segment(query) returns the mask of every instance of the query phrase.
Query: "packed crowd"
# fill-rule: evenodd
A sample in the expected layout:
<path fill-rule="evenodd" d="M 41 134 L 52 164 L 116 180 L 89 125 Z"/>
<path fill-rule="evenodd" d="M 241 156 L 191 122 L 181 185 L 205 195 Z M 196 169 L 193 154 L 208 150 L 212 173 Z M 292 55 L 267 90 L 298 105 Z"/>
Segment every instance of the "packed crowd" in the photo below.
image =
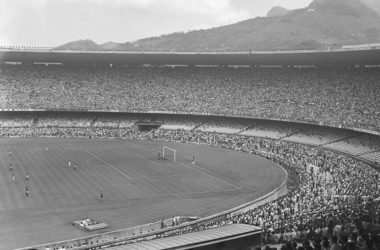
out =
<path fill-rule="evenodd" d="M 375 250 L 379 249 L 379 245 L 377 242 L 379 241 L 379 237 L 375 235 L 363 234 L 359 235 L 355 233 L 353 233 L 348 236 L 350 237 L 344 236 L 340 237 L 334 236 L 329 239 L 328 237 L 316 238 L 312 241 L 306 240 L 299 244 L 295 241 L 290 241 L 282 245 L 280 249 L 283 250 L 329 250 L 356 250 L 361 249 L 370 250 L 374 249 Z M 268 246 L 264 250 L 272 250 L 272 248 Z M 278 248 L 274 248 L 275 250 Z"/>
<path fill-rule="evenodd" d="M 380 209 L 371 208 L 373 198 L 379 197 L 379 172 L 366 164 L 344 155 L 325 149 L 291 142 L 284 140 L 273 140 L 256 137 L 232 134 L 222 134 L 206 132 L 205 127 L 215 128 L 222 125 L 230 128 L 243 129 L 232 125 L 236 123 L 252 129 L 261 127 L 260 121 L 245 123 L 239 121 L 223 120 L 223 118 L 212 118 L 208 119 L 199 116 L 190 123 L 190 127 L 199 126 L 197 131 L 173 130 L 160 129 L 146 133 L 133 132 L 129 126 L 118 128 L 114 126 L 100 126 L 106 123 L 119 125 L 126 122 L 131 125 L 131 120 L 136 120 L 142 117 L 133 118 L 128 116 L 116 117 L 112 115 L 104 115 L 98 116 L 77 114 L 73 115 L 48 115 L 36 118 L 28 114 L 24 115 L 16 114 L 15 116 L 7 115 L 1 118 L 8 124 L 0 129 L 0 137 L 36 137 L 47 136 L 55 137 L 136 139 L 165 140 L 179 142 L 204 144 L 252 153 L 265 157 L 280 164 L 289 170 L 298 173 L 300 181 L 298 189 L 275 201 L 247 212 L 236 214 L 222 221 L 214 222 L 198 227 L 187 228 L 173 234 L 190 232 L 233 223 L 246 223 L 262 227 L 265 231 L 265 241 L 271 243 L 280 242 L 286 239 L 308 240 L 321 235 L 334 235 L 342 239 L 356 233 L 362 233 L 369 225 L 377 225 L 380 220 Z M 354 133 L 354 137 L 337 142 L 341 144 L 350 141 L 359 141 L 358 145 L 369 144 L 369 148 L 378 148 L 378 143 L 372 137 L 358 136 Z M 176 120 L 169 116 L 161 119 L 166 124 L 179 125 L 183 123 L 182 118 L 176 116 Z M 334 227 L 331 234 L 328 230 L 329 213 L 334 219 Z M 271 124 L 272 128 L 277 128 L 284 133 L 289 133 L 289 129 L 280 125 Z M 347 132 L 343 131 L 340 138 L 347 137 Z M 19 127 L 22 121 L 26 121 L 25 126 Z M 172 234 L 168 233 L 161 237 L 167 237 Z M 99 121 L 99 126 L 94 125 Z"/>
<path fill-rule="evenodd" d="M 287 239 L 308 240 L 323 236 L 345 238 L 356 233 L 364 235 L 373 230 L 380 232 L 380 207 L 373 207 L 373 200 L 380 195 L 379 185 L 380 181 L 380 174 L 379 170 L 353 158 L 327 150 L 300 144 L 233 135 L 184 131 L 173 131 L 157 130 L 145 135 L 146 139 L 204 144 L 252 153 L 265 157 L 282 165 L 290 171 L 295 171 L 299 177 L 300 183 L 297 189 L 290 192 L 279 199 L 249 211 L 233 215 L 221 224 L 236 223 L 245 223 L 259 226 L 265 229 L 265 241 L 272 243 Z"/>
<path fill-rule="evenodd" d="M 68 115 L 58 114 L 54 115 L 50 114 L 50 115 L 39 117 L 36 120 L 36 127 L 41 127 L 39 128 L 48 127 L 90 127 L 91 121 L 91 119 L 89 119 L 89 115 L 79 114 L 80 115 L 66 114 Z"/>
<path fill-rule="evenodd" d="M 314 125 L 254 119 L 197 115 L 157 114 L 134 113 L 76 112 L 11 112 L 0 112 L 0 137 L 29 137 L 46 136 L 71 137 L 104 138 L 108 137 L 117 138 L 129 138 L 131 130 L 138 130 L 139 126 L 134 124 L 154 123 L 167 130 L 194 130 L 204 132 L 210 132 L 232 134 L 237 134 L 245 136 L 284 140 L 290 142 L 314 145 L 347 153 L 378 164 L 380 163 L 380 143 L 379 136 L 348 130 Z"/>
<path fill-rule="evenodd" d="M 0 136 L 12 136 L 35 137 L 46 136 L 61 137 L 110 138 L 160 140 L 187 143 L 203 144 L 251 153 L 264 157 L 282 165 L 290 172 L 296 173 L 295 178 L 299 184 L 296 189 L 276 200 L 254 209 L 245 212 L 237 213 L 225 218 L 198 226 L 184 228 L 178 231 L 168 232 L 156 237 L 166 237 L 234 223 L 245 223 L 262 227 L 265 233 L 265 243 L 277 243 L 289 240 L 307 241 L 325 236 L 330 237 L 335 236 L 343 242 L 346 238 L 356 234 L 366 238 L 367 233 L 375 230 L 380 231 L 380 206 L 375 207 L 373 200 L 380 196 L 380 175 L 379 170 L 353 158 L 323 148 L 289 142 L 282 140 L 276 140 L 232 134 L 221 134 L 210 132 L 159 129 L 143 133 L 124 128 L 113 129 L 97 127 L 78 128 L 66 127 L 36 127 L 13 128 L 9 127 L 0 129 Z"/>
<path fill-rule="evenodd" d="M 138 110 L 144 111 L 159 110 L 181 112 L 193 112 L 246 115 L 254 117 L 310 121 L 337 126 L 339 125 L 380 131 L 380 100 L 379 69 L 297 69 L 263 68 L 259 69 L 245 68 L 207 68 L 203 67 L 155 68 L 132 67 L 126 68 L 75 68 L 59 66 L 36 66 L 32 67 L 14 66 L 2 66 L 0 70 L 0 109 L 18 109 L 41 108 L 57 109 Z"/>
<path fill-rule="evenodd" d="M 109 246 L 118 246 L 156 238 L 168 237 L 223 226 L 234 223 L 244 223 L 258 226 L 264 229 L 264 243 L 271 244 L 286 242 L 280 250 L 319 250 L 360 249 L 371 250 L 380 248 L 380 242 L 376 233 L 380 233 L 380 204 L 374 202 L 374 198 L 379 197 L 380 191 L 378 185 L 380 172 L 366 164 L 349 157 L 326 150 L 303 145 L 242 136 L 199 132 L 157 130 L 141 136 L 145 139 L 204 144 L 247 152 L 263 156 L 282 165 L 290 171 L 296 171 L 300 182 L 298 188 L 274 201 L 245 212 L 240 212 L 203 223 L 189 225 L 178 229 L 159 233 L 153 236 L 114 243 Z"/>
<path fill-rule="evenodd" d="M 72 138 L 101 138 L 105 139 L 112 138 L 125 139 L 132 138 L 133 131 L 125 128 L 117 128 L 113 129 L 96 127 L 90 128 L 74 128 L 70 127 L 66 128 L 56 127 L 58 128 L 42 127 L 27 127 L 25 128 L 4 128 L 0 129 L 0 137 L 22 137 L 26 138 L 49 137 Z"/>

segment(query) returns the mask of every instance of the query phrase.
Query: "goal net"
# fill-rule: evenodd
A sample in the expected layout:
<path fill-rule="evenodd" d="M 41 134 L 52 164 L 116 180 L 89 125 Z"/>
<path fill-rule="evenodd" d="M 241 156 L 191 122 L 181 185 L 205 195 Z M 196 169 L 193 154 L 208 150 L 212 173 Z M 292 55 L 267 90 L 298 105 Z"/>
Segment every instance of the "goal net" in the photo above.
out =
<path fill-rule="evenodd" d="M 163 146 L 162 158 L 167 159 L 172 161 L 176 161 L 176 150 L 170 148 L 165 146 Z"/>

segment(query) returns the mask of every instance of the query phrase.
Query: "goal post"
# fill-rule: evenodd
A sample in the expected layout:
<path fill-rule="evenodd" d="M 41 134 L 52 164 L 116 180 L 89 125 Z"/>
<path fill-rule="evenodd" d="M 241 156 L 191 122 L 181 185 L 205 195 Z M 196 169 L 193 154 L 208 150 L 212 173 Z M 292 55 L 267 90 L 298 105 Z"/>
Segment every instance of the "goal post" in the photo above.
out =
<path fill-rule="evenodd" d="M 163 158 L 166 159 L 174 161 L 176 161 L 176 150 L 173 149 L 166 146 L 163 146 L 162 155 Z"/>

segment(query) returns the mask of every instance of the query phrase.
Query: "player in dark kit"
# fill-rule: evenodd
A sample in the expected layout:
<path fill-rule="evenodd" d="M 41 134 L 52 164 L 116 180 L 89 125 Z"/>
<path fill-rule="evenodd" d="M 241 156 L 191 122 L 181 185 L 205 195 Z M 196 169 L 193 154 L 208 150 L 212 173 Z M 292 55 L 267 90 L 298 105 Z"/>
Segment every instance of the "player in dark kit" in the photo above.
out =
<path fill-rule="evenodd" d="M 104 196 L 102 191 L 100 191 L 100 199 L 103 200 Z"/>
<path fill-rule="evenodd" d="M 11 162 L 9 165 L 9 171 L 12 172 L 14 171 L 13 166 L 13 164 Z"/>
<path fill-rule="evenodd" d="M 29 197 L 29 190 L 27 185 L 25 188 L 25 193 L 26 197 Z"/>

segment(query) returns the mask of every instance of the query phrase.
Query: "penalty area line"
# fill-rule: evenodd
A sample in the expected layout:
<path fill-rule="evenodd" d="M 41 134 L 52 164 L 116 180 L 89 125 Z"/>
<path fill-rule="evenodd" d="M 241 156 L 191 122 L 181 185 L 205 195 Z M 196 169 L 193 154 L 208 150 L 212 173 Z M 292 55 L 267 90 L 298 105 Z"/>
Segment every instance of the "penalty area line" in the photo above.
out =
<path fill-rule="evenodd" d="M 163 167 L 162 165 L 150 159 L 149 159 L 146 157 L 138 153 L 134 153 L 137 154 L 135 155 L 142 159 L 147 160 L 158 166 Z"/>
<path fill-rule="evenodd" d="M 235 190 L 241 190 L 242 188 L 242 187 L 235 185 L 226 181 L 222 179 L 207 173 L 207 171 L 201 167 L 196 165 L 191 165 L 185 164 L 181 162 L 177 161 L 173 162 L 177 164 L 179 164 L 186 168 L 191 169 L 206 175 L 210 177 L 211 178 L 224 183 L 233 187 L 234 187 Z M 156 150 L 153 151 L 144 147 L 143 146 L 134 144 L 136 146 L 147 152 L 157 152 Z M 157 151 L 159 152 L 161 151 Z"/>
<path fill-rule="evenodd" d="M 112 169 L 120 174 L 126 178 L 130 180 L 132 179 L 131 177 L 126 174 L 122 171 L 112 165 L 96 155 L 86 150 L 82 150 L 84 151 L 92 156 L 97 159 L 103 162 L 104 163 L 108 166 L 112 168 Z"/>
<path fill-rule="evenodd" d="M 239 190 L 243 188 L 238 186 L 237 186 L 222 179 L 212 175 L 206 172 L 206 170 L 196 165 L 189 165 L 179 162 L 174 162 L 180 164 L 185 167 L 193 170 L 197 170 L 197 171 L 210 177 L 218 181 L 222 182 L 235 188 L 235 190 Z"/>

